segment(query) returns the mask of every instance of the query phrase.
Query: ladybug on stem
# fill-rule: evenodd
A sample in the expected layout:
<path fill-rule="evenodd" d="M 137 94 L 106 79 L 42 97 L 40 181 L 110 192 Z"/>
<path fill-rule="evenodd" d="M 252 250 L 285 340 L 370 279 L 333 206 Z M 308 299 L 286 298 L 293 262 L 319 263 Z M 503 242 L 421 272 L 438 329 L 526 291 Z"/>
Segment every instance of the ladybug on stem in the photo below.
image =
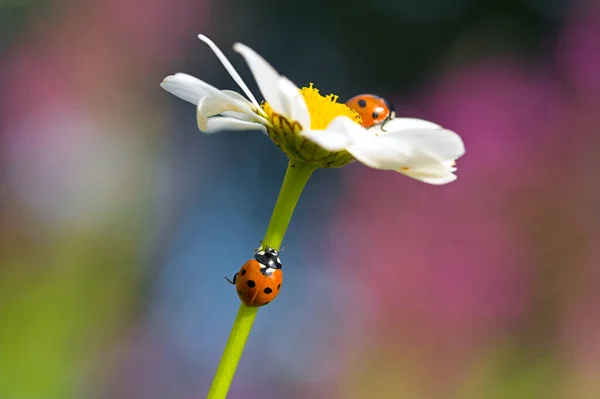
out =
<path fill-rule="evenodd" d="M 232 280 L 225 278 L 230 284 L 235 285 L 239 297 L 243 304 L 249 307 L 258 307 L 263 306 L 271 302 L 278 294 L 280 290 L 282 281 L 282 265 L 278 251 L 267 246 L 265 249 L 257 249 L 253 259 L 248 260 L 241 268 L 239 272 L 234 275 Z"/>
<path fill-rule="evenodd" d="M 395 118 L 395 112 L 390 102 L 383 98 L 372 94 L 360 94 L 349 99 L 345 104 L 347 106 L 357 112 L 361 118 L 363 127 L 368 128 L 375 125 L 387 122 L 389 120 Z"/>

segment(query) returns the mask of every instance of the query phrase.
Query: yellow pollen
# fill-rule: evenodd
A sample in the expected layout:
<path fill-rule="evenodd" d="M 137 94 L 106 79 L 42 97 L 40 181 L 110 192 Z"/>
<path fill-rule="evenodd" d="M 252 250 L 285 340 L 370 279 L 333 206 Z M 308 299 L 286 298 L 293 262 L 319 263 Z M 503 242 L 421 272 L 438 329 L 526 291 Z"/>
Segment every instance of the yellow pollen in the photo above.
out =
<path fill-rule="evenodd" d="M 322 130 L 326 128 L 332 120 L 339 116 L 346 116 L 359 124 L 363 123 L 358 113 L 342 103 L 337 102 L 339 96 L 332 94 L 324 96 L 319 93 L 319 90 L 313 87 L 313 83 L 310 83 L 309 87 L 304 87 L 298 90 L 303 96 L 308 109 L 311 121 L 310 129 L 315 130 Z M 274 112 L 267 102 L 264 102 L 260 105 L 270 118 Z M 310 127 L 302 126 L 303 130 Z"/>

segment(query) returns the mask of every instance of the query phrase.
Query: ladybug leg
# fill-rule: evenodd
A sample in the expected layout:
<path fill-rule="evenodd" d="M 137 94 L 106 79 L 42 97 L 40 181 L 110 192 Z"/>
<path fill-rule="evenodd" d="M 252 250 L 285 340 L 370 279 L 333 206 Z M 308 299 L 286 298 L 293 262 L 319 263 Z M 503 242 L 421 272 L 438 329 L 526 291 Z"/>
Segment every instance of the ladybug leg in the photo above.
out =
<path fill-rule="evenodd" d="M 390 120 L 389 118 L 387 119 L 382 123 L 380 128 L 382 132 L 386 132 L 385 128 L 384 130 L 385 124 Z"/>
<path fill-rule="evenodd" d="M 236 280 L 238 273 L 235 273 L 234 277 L 233 275 L 233 280 L 228 279 L 230 278 L 225 277 L 225 280 L 230 283 L 230 284 L 235 285 L 236 281 Z"/>
<path fill-rule="evenodd" d="M 395 118 L 396 114 L 394 111 L 391 111 L 390 115 L 385 119 L 381 126 L 381 130 L 384 132 L 386 132 L 386 130 L 384 130 L 384 127 L 386 123 Z"/>
<path fill-rule="evenodd" d="M 254 255 L 255 255 L 259 252 L 262 247 L 263 240 L 261 240 L 259 244 L 259 247 L 254 250 Z"/>

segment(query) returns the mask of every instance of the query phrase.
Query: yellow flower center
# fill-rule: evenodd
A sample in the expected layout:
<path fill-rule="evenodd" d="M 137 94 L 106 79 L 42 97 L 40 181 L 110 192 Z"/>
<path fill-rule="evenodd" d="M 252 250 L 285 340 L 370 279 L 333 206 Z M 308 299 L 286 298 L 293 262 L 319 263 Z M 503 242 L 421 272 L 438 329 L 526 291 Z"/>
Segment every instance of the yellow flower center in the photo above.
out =
<path fill-rule="evenodd" d="M 342 103 L 337 102 L 339 96 L 332 94 L 324 96 L 320 94 L 318 89 L 314 88 L 311 82 L 309 86 L 299 89 L 303 96 L 308 109 L 311 121 L 310 129 L 315 130 L 322 130 L 326 128 L 332 120 L 339 116 L 345 116 L 360 124 L 363 122 L 358 113 Z M 267 102 L 264 102 L 260 105 L 270 118 L 274 112 Z M 304 130 L 309 127 L 302 126 Z"/>

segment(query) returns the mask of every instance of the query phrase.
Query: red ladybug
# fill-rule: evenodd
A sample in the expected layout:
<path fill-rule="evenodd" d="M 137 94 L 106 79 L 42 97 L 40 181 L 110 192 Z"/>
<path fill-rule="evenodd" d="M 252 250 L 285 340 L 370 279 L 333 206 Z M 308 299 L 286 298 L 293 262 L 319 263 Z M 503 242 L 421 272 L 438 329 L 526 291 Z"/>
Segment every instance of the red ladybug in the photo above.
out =
<path fill-rule="evenodd" d="M 395 117 L 395 113 L 391 104 L 383 98 L 372 94 L 360 94 L 348 100 L 345 105 L 357 112 L 361 116 L 362 124 L 366 129 L 374 125 L 382 123 Z"/>
<path fill-rule="evenodd" d="M 280 290 L 282 281 L 282 264 L 279 257 L 278 251 L 268 247 L 263 250 L 257 250 L 253 259 L 246 262 L 241 268 L 239 272 L 234 275 L 233 280 L 225 279 L 230 283 L 235 285 L 239 297 L 243 304 L 249 307 L 258 307 L 263 306 L 271 302 L 278 294 Z"/>

